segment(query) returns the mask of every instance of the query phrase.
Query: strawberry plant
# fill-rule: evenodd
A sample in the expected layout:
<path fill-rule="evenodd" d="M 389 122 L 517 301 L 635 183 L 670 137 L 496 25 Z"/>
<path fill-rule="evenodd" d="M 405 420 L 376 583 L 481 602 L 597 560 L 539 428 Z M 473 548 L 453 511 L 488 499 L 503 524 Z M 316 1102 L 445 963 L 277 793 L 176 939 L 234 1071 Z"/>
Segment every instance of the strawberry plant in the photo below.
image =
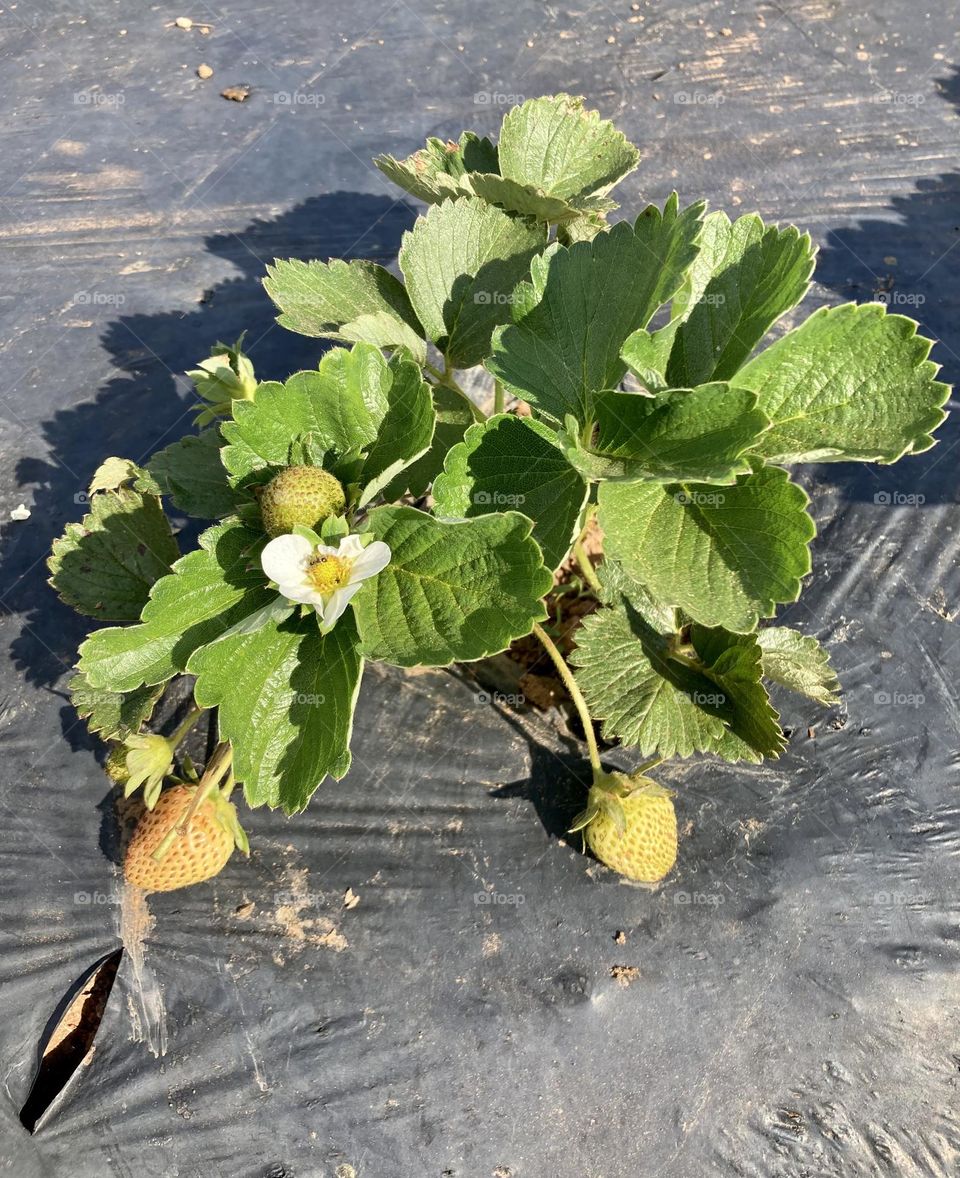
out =
<path fill-rule="evenodd" d="M 72 696 L 93 731 L 122 749 L 111 762 L 158 814 L 177 745 L 143 730 L 173 677 L 192 676 L 197 715 L 214 708 L 220 744 L 198 784 L 185 817 L 183 792 L 167 808 L 178 816 L 150 852 L 160 862 L 201 811 L 219 830 L 218 864 L 241 838 L 225 799 L 238 782 L 247 804 L 300 812 L 325 777 L 341 778 L 349 769 L 352 718 L 365 662 L 434 667 L 483 659 L 532 634 L 542 643 L 580 716 L 595 783 L 579 822 L 596 853 L 629 874 L 662 877 L 674 860 L 676 823 L 669 795 L 645 776 L 659 760 L 703 754 L 734 762 L 779 757 L 786 742 L 766 687 L 773 682 L 829 705 L 839 685 L 817 640 L 771 622 L 779 606 L 796 601 L 810 567 L 814 522 L 790 467 L 808 462 L 893 462 L 932 446 L 948 392 L 913 321 L 874 304 L 822 308 L 769 341 L 768 333 L 808 293 L 815 253 L 807 234 L 669 199 L 615 224 L 610 189 L 638 166 L 639 153 L 614 126 L 567 95 L 529 100 L 506 114 L 496 143 L 468 132 L 455 143 L 433 139 L 407 159 L 378 158 L 381 172 L 429 207 L 401 243 L 398 276 L 371 261 L 275 261 L 263 283 L 285 329 L 318 339 L 317 367 L 261 382 L 241 346 L 219 345 L 195 370 L 198 429 L 140 464 L 110 457 L 93 477 L 89 514 L 54 543 L 51 582 L 64 600 L 101 623 L 81 648 Z M 545 627 L 557 569 L 579 565 L 575 590 L 596 608 L 579 611 L 572 651 L 556 623 Z M 601 765 L 596 731 L 647 759 L 634 779 L 608 774 Z M 210 522 L 194 550 L 182 555 L 163 505 Z M 465 393 L 458 373 L 479 365 L 493 381 L 493 413 L 487 417 Z M 587 558 L 581 540 L 589 525 L 603 535 L 600 565 Z"/>

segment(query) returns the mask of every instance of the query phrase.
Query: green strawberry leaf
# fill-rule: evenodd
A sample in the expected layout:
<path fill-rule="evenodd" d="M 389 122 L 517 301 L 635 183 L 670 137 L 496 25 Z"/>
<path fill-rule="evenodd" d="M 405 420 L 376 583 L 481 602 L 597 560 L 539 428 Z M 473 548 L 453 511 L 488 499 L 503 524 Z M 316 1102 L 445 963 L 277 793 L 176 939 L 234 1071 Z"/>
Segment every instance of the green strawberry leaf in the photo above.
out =
<path fill-rule="evenodd" d="M 407 347 L 421 364 L 426 357 L 423 330 L 412 308 L 403 284 L 383 267 L 365 260 L 304 261 L 292 259 L 275 262 L 268 266 L 264 289 L 282 313 L 277 317 L 280 325 L 300 334 L 346 342 L 363 342 L 380 347 Z"/>
<path fill-rule="evenodd" d="M 464 132 L 457 144 L 432 137 L 428 139 L 426 145 L 401 162 L 388 154 L 375 157 L 374 163 L 385 176 L 404 190 L 429 204 L 433 204 L 462 195 L 466 189 L 462 179 L 472 172 L 495 173 L 498 169 L 498 156 L 496 147 L 486 138 L 481 138 L 471 132 Z"/>
<path fill-rule="evenodd" d="M 627 338 L 621 351 L 621 356 L 627 366 L 649 392 L 655 393 L 668 390 L 665 374 L 675 335 L 675 329 L 680 325 L 678 320 L 671 324 L 654 332 L 639 329 Z"/>
<path fill-rule="evenodd" d="M 68 524 L 64 533 L 53 545 L 47 564 L 51 574 L 50 583 L 64 601 L 83 614 L 103 620 L 127 621 L 138 619 L 153 584 L 167 573 L 179 554 L 177 544 L 157 497 L 122 488 L 116 491 L 97 491 L 90 501 L 90 510 L 81 523 Z"/>
<path fill-rule="evenodd" d="M 142 687 L 130 692 L 121 693 L 92 687 L 83 674 L 76 671 L 67 685 L 71 696 L 71 700 L 80 718 L 86 721 L 88 730 L 99 735 L 105 740 L 121 740 L 131 733 L 137 732 L 149 720 L 164 689 L 164 684 L 147 687 Z"/>
<path fill-rule="evenodd" d="M 401 498 L 407 492 L 416 499 L 423 495 L 443 468 L 446 455 L 452 447 L 461 442 L 468 428 L 482 419 L 482 414 L 476 405 L 456 390 L 442 384 L 435 384 L 431 390 L 436 418 L 436 425 L 430 449 L 399 474 L 384 490 L 384 498 L 391 501 Z"/>
<path fill-rule="evenodd" d="M 219 519 L 232 513 L 242 499 L 231 486 L 221 459 L 220 451 L 222 443 L 219 428 L 213 427 L 202 431 L 198 436 L 188 435 L 154 454 L 148 464 L 149 475 L 156 481 L 161 493 L 169 497 L 174 506 L 190 516 L 205 519 Z"/>
<path fill-rule="evenodd" d="M 729 488 L 693 483 L 674 484 L 602 483 L 599 490 L 599 517 L 608 553 L 618 561 L 659 600 L 678 607 L 705 626 L 722 626 L 741 633 L 755 629 L 760 617 L 771 617 L 777 604 L 797 600 L 803 578 L 810 570 L 809 543 L 816 530 L 806 510 L 808 496 L 778 467 L 761 467 Z"/>
<path fill-rule="evenodd" d="M 233 634 L 197 650 L 188 661 L 188 672 L 196 675 L 195 698 L 200 707 L 217 707 L 220 738 L 232 741 L 234 770 L 250 806 L 282 807 L 287 814 L 300 812 L 327 774 L 339 780 L 349 770 L 353 716 L 362 670 L 355 625 L 348 612 L 325 637 L 319 633 L 316 615 L 311 611 L 308 615 L 279 622 L 274 618 L 254 632 Z"/>
<path fill-rule="evenodd" d="M 255 548 L 265 537 L 235 522 L 212 527 L 200 536 L 200 548 L 177 560 L 171 573 L 157 581 L 144 608 L 140 625 L 96 630 L 81 646 L 78 667 L 92 687 L 127 693 L 143 686 L 159 685 L 183 670 L 193 651 L 217 638 L 242 618 L 267 604 L 273 597 L 255 555 Z"/>
<path fill-rule="evenodd" d="M 516 285 L 528 275 L 531 259 L 546 244 L 545 228 L 517 219 L 478 199 L 467 197 L 431 208 L 403 238 L 399 259 L 409 297 L 429 336 L 454 368 L 470 368 L 489 355 L 491 331 L 511 317 L 511 296 Z"/>
<path fill-rule="evenodd" d="M 562 94 L 528 100 L 510 111 L 504 117 L 498 144 L 499 168 L 501 175 L 522 185 L 529 185 L 548 195 L 566 200 L 596 193 L 604 194 L 638 166 L 640 156 L 637 150 L 610 121 L 601 119 L 599 112 L 584 110 L 584 99 Z"/>
<path fill-rule="evenodd" d="M 505 211 L 547 223 L 565 223 L 580 217 L 580 212 L 574 205 L 558 197 L 548 195 L 534 185 L 524 184 L 496 174 L 475 174 L 468 177 L 464 182 L 471 192 L 484 201 Z"/>
<path fill-rule="evenodd" d="M 761 684 L 760 654 L 754 637 L 694 627 L 689 650 L 678 649 L 679 634 L 660 632 L 624 599 L 617 607 L 601 609 L 583 620 L 570 660 L 591 713 L 602 720 L 604 737 L 638 747 L 644 755 L 687 756 L 697 752 L 714 752 L 728 760 L 759 762 L 765 756 L 778 756 L 785 745 L 776 715 Z"/>
<path fill-rule="evenodd" d="M 398 379 L 405 385 L 420 373 L 411 362 L 398 355 L 389 363 L 377 347 L 360 342 L 351 349 L 336 348 L 325 354 L 317 370 L 298 372 L 284 383 L 268 382 L 259 385 L 254 402 L 237 401 L 234 407 L 234 421 L 224 423 L 221 430 L 228 444 L 222 452 L 223 463 L 234 483 L 241 483 L 256 472 L 289 463 L 292 443 L 297 439 L 309 439 L 314 453 L 331 451 L 350 458 L 374 445 L 391 404 L 391 389 Z"/>
<path fill-rule="evenodd" d="M 737 383 L 757 392 L 760 407 L 775 423 L 754 449 L 769 461 L 780 463 L 862 460 L 890 464 L 907 454 L 920 453 L 935 444 L 932 433 L 946 417 L 942 410 L 950 388 L 935 379 L 939 367 L 927 358 L 933 342 L 917 334 L 917 323 L 906 317 L 889 313 L 879 304 L 849 305 L 821 309 L 750 361 L 737 375 Z"/>
<path fill-rule="evenodd" d="M 764 670 L 761 650 L 755 634 L 736 634 L 721 628 L 709 628 L 695 625 L 691 628 L 690 641 L 695 660 L 702 665 L 704 674 L 716 685 L 723 697 L 721 708 L 727 729 L 714 751 L 726 760 L 759 762 L 765 757 L 779 758 L 787 743 L 779 724 L 779 715 L 773 707 L 762 681 Z"/>
<path fill-rule="evenodd" d="M 710 231 L 704 234 L 700 258 L 675 300 L 674 311 L 680 316 L 665 376 L 671 387 L 690 387 L 710 381 L 730 380 L 768 330 L 780 318 L 800 302 L 808 290 L 816 256 L 808 234 L 801 235 L 796 228 L 766 227 L 758 215 L 745 215 L 732 224 L 723 213 L 713 213 L 707 220 Z M 707 262 L 712 272 L 704 284 Z"/>
<path fill-rule="evenodd" d="M 505 649 L 513 639 L 529 633 L 534 623 L 547 616 L 541 598 L 551 589 L 553 577 L 543 564 L 540 549 L 530 536 L 530 520 L 511 511 L 457 522 L 439 520 L 410 507 L 398 506 L 373 509 L 368 518 L 368 532 L 389 545 L 392 555 L 389 565 L 376 577 L 366 582 L 353 600 L 364 655 L 402 666 L 444 666 L 456 661 L 472 661 Z"/>
<path fill-rule="evenodd" d="M 463 441 L 448 452 L 443 474 L 436 479 L 433 490 L 435 512 L 440 517 L 465 518 L 514 509 L 533 521 L 533 536 L 542 549 L 547 567 L 554 570 L 566 557 L 578 532 L 580 517 L 588 489 L 583 479 L 564 457 L 554 432 L 534 420 L 503 414 L 471 427 Z"/>
<path fill-rule="evenodd" d="M 764 677 L 826 706 L 839 703 L 840 683 L 830 663 L 828 653 L 815 638 L 803 635 L 793 629 L 782 627 L 769 627 L 759 631 L 756 637 L 761 649 Z"/>
<path fill-rule="evenodd" d="M 738 475 L 751 472 L 751 465 L 744 452 L 769 428 L 769 419 L 758 408 L 754 393 L 719 382 L 690 390 L 672 390 L 652 396 L 608 390 L 595 396 L 596 436 L 589 450 L 581 447 L 577 429 L 562 435 L 569 461 L 589 478 L 600 480 L 647 480 L 663 482 L 695 481 L 701 483 L 732 484 Z"/>
<path fill-rule="evenodd" d="M 693 205 L 680 213 L 675 193 L 661 212 L 652 205 L 640 214 L 634 227 L 624 222 L 568 248 L 553 246 L 531 266 L 531 287 L 515 310 L 515 322 L 499 328 L 493 336 L 493 354 L 486 367 L 517 396 L 530 402 L 540 413 L 560 423 L 568 413 L 584 423 L 591 415 L 594 394 L 617 385 L 627 369 L 619 353 L 629 335 L 646 325 L 655 312 L 675 292 L 696 252 L 703 205 Z"/>
<path fill-rule="evenodd" d="M 430 449 L 436 424 L 436 415 L 430 386 L 422 380 L 418 365 L 395 358 L 390 362 L 393 379 L 387 394 L 387 408 L 379 427 L 378 436 L 368 450 L 359 478 L 362 489 L 358 502 L 361 508 L 382 492 L 389 483 Z"/>

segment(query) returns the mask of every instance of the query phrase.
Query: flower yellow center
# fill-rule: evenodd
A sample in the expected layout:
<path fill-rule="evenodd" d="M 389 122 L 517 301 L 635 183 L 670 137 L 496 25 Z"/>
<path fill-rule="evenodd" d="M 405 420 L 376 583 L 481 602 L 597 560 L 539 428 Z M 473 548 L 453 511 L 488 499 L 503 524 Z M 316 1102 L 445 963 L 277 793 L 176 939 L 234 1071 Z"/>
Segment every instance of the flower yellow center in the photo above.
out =
<path fill-rule="evenodd" d="M 311 585 L 322 594 L 329 594 L 346 585 L 349 580 L 351 565 L 349 560 L 334 555 L 324 554 L 318 554 L 311 559 L 307 567 L 307 577 Z"/>

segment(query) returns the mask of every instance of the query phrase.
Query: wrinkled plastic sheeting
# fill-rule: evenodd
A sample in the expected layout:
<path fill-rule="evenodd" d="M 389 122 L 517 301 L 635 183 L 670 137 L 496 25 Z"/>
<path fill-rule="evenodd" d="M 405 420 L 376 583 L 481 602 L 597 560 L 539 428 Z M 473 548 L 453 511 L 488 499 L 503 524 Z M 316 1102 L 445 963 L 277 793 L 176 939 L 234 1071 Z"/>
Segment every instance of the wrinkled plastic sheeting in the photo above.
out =
<path fill-rule="evenodd" d="M 133 905 L 117 879 L 114 799 L 62 689 L 84 627 L 44 589 L 41 559 L 99 459 L 109 452 L 142 455 L 182 428 L 182 372 L 214 341 L 248 327 L 259 372 L 276 376 L 316 362 L 317 344 L 276 330 L 258 280 L 272 256 L 366 256 L 390 263 L 413 216 L 361 161 L 380 150 L 410 151 L 425 134 L 494 129 L 500 112 L 474 100 L 476 90 L 584 91 L 644 147 L 646 165 L 623 189 L 626 213 L 667 194 L 680 168 L 685 193 L 809 226 L 822 246 L 819 301 L 869 297 L 890 273 L 915 302 L 952 380 L 960 347 L 957 268 L 938 263 L 955 239 L 958 178 L 935 158 L 953 150 L 953 74 L 932 55 L 957 18 L 944 0 L 924 23 L 900 0 L 822 22 L 811 7 L 702 14 L 707 26 L 734 25 L 732 36 L 703 42 L 699 8 L 654 3 L 608 45 L 606 9 L 583 18 L 547 13 L 552 49 L 513 50 L 541 34 L 542 7 L 445 5 L 452 28 L 433 40 L 434 11 L 337 4 L 318 23 L 315 7 L 292 0 L 282 20 L 242 1 L 217 15 L 210 41 L 159 32 L 157 12 L 93 5 L 90 28 L 50 14 L 10 33 L 28 54 L 53 41 L 75 84 L 126 95 L 123 111 L 97 111 L 68 128 L 49 67 L 10 79 L 18 107 L 40 103 L 53 126 L 6 134 L 11 175 L 39 169 L 24 191 L 67 193 L 35 230 L 33 207 L 6 206 L 22 248 L 7 268 L 17 301 L 5 329 L 12 374 L 4 402 L 3 518 L 23 499 L 33 514 L 3 527 L 3 630 L 11 652 L 0 682 L 3 925 L 0 1126 L 3 1168 L 20 1175 L 157 1175 L 590 1178 L 949 1176 L 958 1172 L 958 675 L 956 425 L 947 425 L 939 448 L 892 469 L 833 466 L 802 471 L 820 530 L 808 589 L 783 619 L 826 642 L 845 685 L 844 705 L 829 712 L 783 698 L 791 745 L 781 761 L 753 769 L 698 762 L 666 766 L 660 778 L 676 789 L 682 836 L 679 866 L 660 889 L 627 886 L 563 837 L 587 777 L 577 749 L 547 721 L 501 709 L 465 674 L 367 671 L 348 778 L 326 784 L 303 816 L 250 814 L 251 861 L 236 856 L 212 884 Z M 128 944 L 91 1058 L 33 1137 L 18 1122 L 52 1013 L 86 968 L 120 943 Z M 327 66 L 322 122 L 263 98 L 302 84 L 301 70 L 275 64 L 295 41 Z M 243 72 L 255 91 L 244 105 L 225 103 L 179 68 L 203 53 L 227 83 Z M 124 292 L 123 307 L 90 301 L 50 321 L 71 289 Z M 925 105 L 874 101 L 878 86 L 924 88 Z M 102 51 L 121 25 L 137 81 Z M 683 60 L 686 89 L 724 94 L 725 103 L 672 101 Z M 380 21 L 387 47 L 342 48 Z M 37 143 L 69 134 L 70 146 L 33 165 Z M 441 105 L 405 88 L 406 78 L 431 78 Z M 202 177 L 177 228 L 184 176 Z M 244 69 L 219 66 L 218 34 Z M 88 220 L 70 231 L 79 183 Z M 714 45 L 726 61 L 696 82 Z M 785 60 L 804 97 L 781 87 Z M 146 163 L 134 140 L 177 168 Z M 850 147 L 834 129 L 841 108 Z M 854 68 L 861 41 L 872 61 Z"/>

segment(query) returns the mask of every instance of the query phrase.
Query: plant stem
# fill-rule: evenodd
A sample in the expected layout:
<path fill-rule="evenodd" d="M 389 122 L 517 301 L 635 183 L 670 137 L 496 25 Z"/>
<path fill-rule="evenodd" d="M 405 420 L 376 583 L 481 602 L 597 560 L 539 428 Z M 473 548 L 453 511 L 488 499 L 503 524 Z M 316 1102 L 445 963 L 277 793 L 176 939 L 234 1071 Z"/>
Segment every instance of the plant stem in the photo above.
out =
<path fill-rule="evenodd" d="M 583 545 L 582 537 L 574 543 L 573 552 L 582 575 L 589 586 L 598 596 L 602 596 L 603 588 L 592 562 Z"/>
<path fill-rule="evenodd" d="M 505 399 L 503 384 L 498 380 L 494 380 L 494 414 L 500 414 L 504 413 Z"/>
<path fill-rule="evenodd" d="M 539 624 L 534 624 L 533 631 L 549 655 L 577 710 L 583 726 L 591 765 L 596 774 L 602 772 L 600 757 L 593 726 L 593 721 L 585 700 L 576 682 L 559 649 Z"/>
<path fill-rule="evenodd" d="M 187 716 L 168 739 L 175 750 L 200 719 L 206 709 L 195 707 Z"/>
<path fill-rule="evenodd" d="M 450 370 L 446 368 L 442 371 L 428 362 L 423 365 L 424 370 L 435 379 L 437 383 L 460 395 L 470 407 L 473 413 L 483 420 L 487 416 L 483 411 L 470 397 L 453 376 Z"/>
<path fill-rule="evenodd" d="M 183 815 L 168 831 L 152 855 L 153 860 L 160 861 L 168 853 L 176 839 L 185 834 L 190 822 L 203 803 L 218 787 L 220 781 L 231 769 L 233 752 L 229 742 L 223 742 L 218 747 L 207 766 L 189 806 Z"/>

